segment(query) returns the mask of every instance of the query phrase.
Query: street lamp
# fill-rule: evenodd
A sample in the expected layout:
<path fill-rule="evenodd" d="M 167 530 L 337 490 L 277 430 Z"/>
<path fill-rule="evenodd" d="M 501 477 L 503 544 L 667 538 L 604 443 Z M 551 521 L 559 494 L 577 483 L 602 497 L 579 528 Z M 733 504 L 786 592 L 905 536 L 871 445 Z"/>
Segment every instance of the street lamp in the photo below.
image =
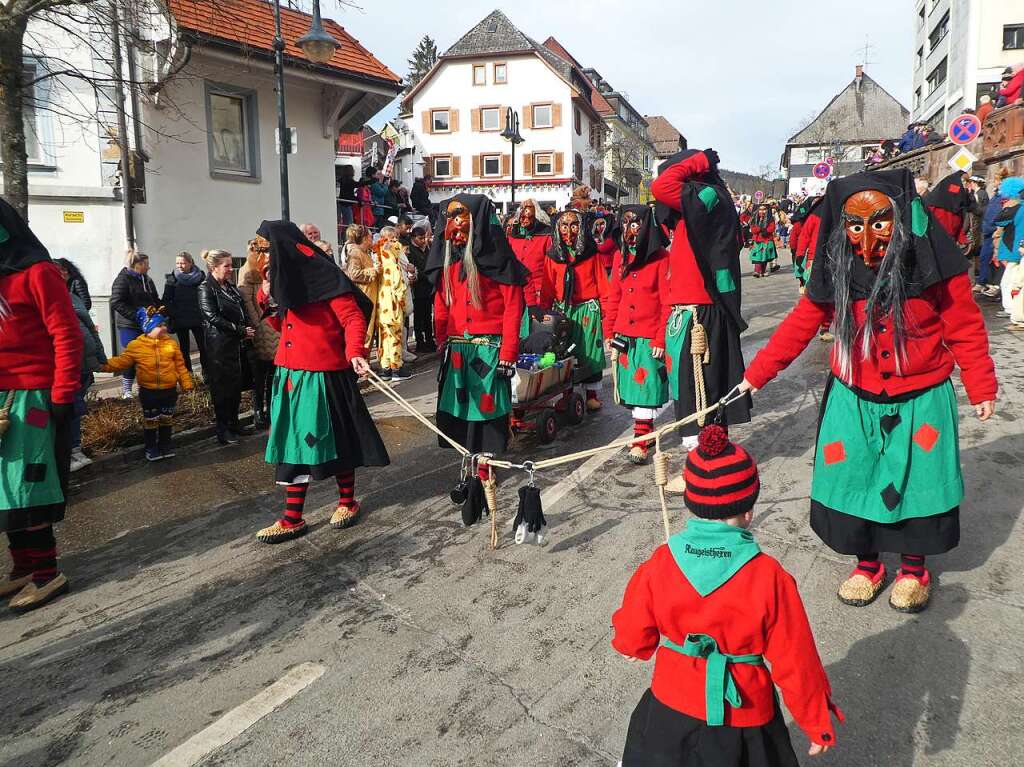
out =
<path fill-rule="evenodd" d="M 291 137 L 287 127 L 284 88 L 284 57 L 285 41 L 282 34 L 280 8 L 280 0 L 274 0 L 273 8 L 274 12 L 275 34 L 273 42 L 277 102 L 279 166 L 281 205 L 281 218 L 286 221 L 290 220 L 290 213 L 288 181 L 288 155 L 291 149 Z M 333 54 L 340 44 L 324 30 L 321 20 L 319 0 L 314 0 L 313 15 L 310 31 L 295 43 L 313 63 L 323 64 L 330 60 Z"/>
<path fill-rule="evenodd" d="M 525 141 L 519 131 L 519 115 L 509 106 L 506 113 L 506 126 L 500 136 L 511 143 L 511 197 L 510 210 L 515 204 L 515 149 L 516 145 Z"/>

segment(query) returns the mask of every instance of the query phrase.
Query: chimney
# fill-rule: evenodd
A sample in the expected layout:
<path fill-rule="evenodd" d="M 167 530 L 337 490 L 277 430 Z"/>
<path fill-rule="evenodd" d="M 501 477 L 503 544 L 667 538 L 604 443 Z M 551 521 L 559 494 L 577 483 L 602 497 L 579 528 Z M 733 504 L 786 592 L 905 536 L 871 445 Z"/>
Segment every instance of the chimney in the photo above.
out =
<path fill-rule="evenodd" d="M 863 65 L 856 65 L 855 70 L 855 75 L 858 80 L 862 78 L 863 74 Z"/>

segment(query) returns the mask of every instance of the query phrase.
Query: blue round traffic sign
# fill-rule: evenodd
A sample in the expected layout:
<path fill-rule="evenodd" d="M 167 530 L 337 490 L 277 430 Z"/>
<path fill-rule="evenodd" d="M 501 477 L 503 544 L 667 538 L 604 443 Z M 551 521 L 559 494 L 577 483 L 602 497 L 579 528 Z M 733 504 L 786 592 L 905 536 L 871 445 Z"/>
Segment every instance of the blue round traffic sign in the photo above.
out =
<path fill-rule="evenodd" d="M 972 114 L 963 114 L 954 119 L 949 126 L 948 134 L 951 141 L 957 145 L 965 145 L 972 142 L 978 138 L 981 132 L 981 122 L 977 116 Z"/>
<path fill-rule="evenodd" d="M 829 177 L 832 171 L 832 166 L 824 162 L 822 162 L 815 165 L 812 172 L 815 177 L 819 179 L 825 179 Z"/>

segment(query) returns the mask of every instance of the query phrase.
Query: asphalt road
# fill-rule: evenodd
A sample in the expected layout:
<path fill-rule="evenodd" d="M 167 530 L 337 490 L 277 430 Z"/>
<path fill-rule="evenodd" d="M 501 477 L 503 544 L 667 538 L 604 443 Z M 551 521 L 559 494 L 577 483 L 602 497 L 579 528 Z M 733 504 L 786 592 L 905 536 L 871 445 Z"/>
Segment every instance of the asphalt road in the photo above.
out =
<path fill-rule="evenodd" d="M 542 476 L 550 530 L 543 546 L 513 546 L 508 526 L 520 477 L 511 477 L 501 486 L 502 548 L 489 552 L 487 527 L 463 528 L 446 494 L 459 469 L 454 452 L 440 450 L 421 426 L 375 394 L 369 398 L 393 457 L 390 468 L 359 472 L 357 490 L 368 513 L 359 525 L 341 533 L 327 527 L 335 488 L 322 483 L 309 493 L 309 535 L 272 548 L 255 543 L 253 532 L 273 520 L 282 502 L 255 437 L 234 448 L 193 445 L 173 463 L 129 467 L 82 484 L 59 534 L 72 594 L 28 617 L 0 616 L 0 676 L 8 724 L 0 738 L 0 763 L 7 765 L 312 765 L 616 765 L 630 713 L 649 680 L 649 664 L 627 664 L 609 648 L 610 622 L 630 573 L 663 539 L 651 467 L 630 467 L 620 451 Z M 826 347 L 815 342 L 785 374 L 756 396 L 754 422 L 733 432 L 759 460 L 763 485 L 754 528 L 762 547 L 783 562 L 799 583 L 836 696 L 848 717 L 835 750 L 813 762 L 820 765 L 973 766 L 1024 764 L 1020 687 L 1024 681 L 1023 544 L 1016 528 L 1024 497 L 1020 473 L 1024 337 L 1007 332 L 987 306 L 1002 390 L 997 417 L 980 425 L 961 394 L 961 437 L 967 490 L 961 547 L 929 562 L 939 583 L 931 608 L 917 617 L 894 613 L 883 599 L 862 610 L 840 605 L 833 593 L 850 564 L 823 547 L 807 525 L 809 478 L 817 408 L 825 377 Z M 794 280 L 782 274 L 760 281 L 744 279 L 747 358 L 767 339 L 797 297 Z M 629 427 L 629 415 L 609 402 L 605 410 L 545 448 L 526 440 L 514 454 L 523 458 L 555 455 L 609 442 Z M 428 371 L 398 386 L 425 411 L 433 410 L 434 375 Z M 807 750 L 804 737 L 793 729 L 798 752 Z"/>

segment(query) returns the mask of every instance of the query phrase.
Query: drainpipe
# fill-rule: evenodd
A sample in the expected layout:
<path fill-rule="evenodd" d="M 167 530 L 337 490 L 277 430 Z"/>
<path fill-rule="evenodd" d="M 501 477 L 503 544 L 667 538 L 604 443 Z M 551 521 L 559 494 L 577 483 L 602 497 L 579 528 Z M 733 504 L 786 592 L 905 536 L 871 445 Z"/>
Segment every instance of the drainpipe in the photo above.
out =
<path fill-rule="evenodd" d="M 121 168 L 121 181 L 122 201 L 124 212 L 125 236 L 126 244 L 129 249 L 134 249 L 136 245 L 131 180 L 129 146 L 126 117 L 120 32 L 120 24 L 116 0 L 110 2 L 110 14 L 112 57 L 112 66 L 113 70 L 118 131 L 118 144 Z"/>

